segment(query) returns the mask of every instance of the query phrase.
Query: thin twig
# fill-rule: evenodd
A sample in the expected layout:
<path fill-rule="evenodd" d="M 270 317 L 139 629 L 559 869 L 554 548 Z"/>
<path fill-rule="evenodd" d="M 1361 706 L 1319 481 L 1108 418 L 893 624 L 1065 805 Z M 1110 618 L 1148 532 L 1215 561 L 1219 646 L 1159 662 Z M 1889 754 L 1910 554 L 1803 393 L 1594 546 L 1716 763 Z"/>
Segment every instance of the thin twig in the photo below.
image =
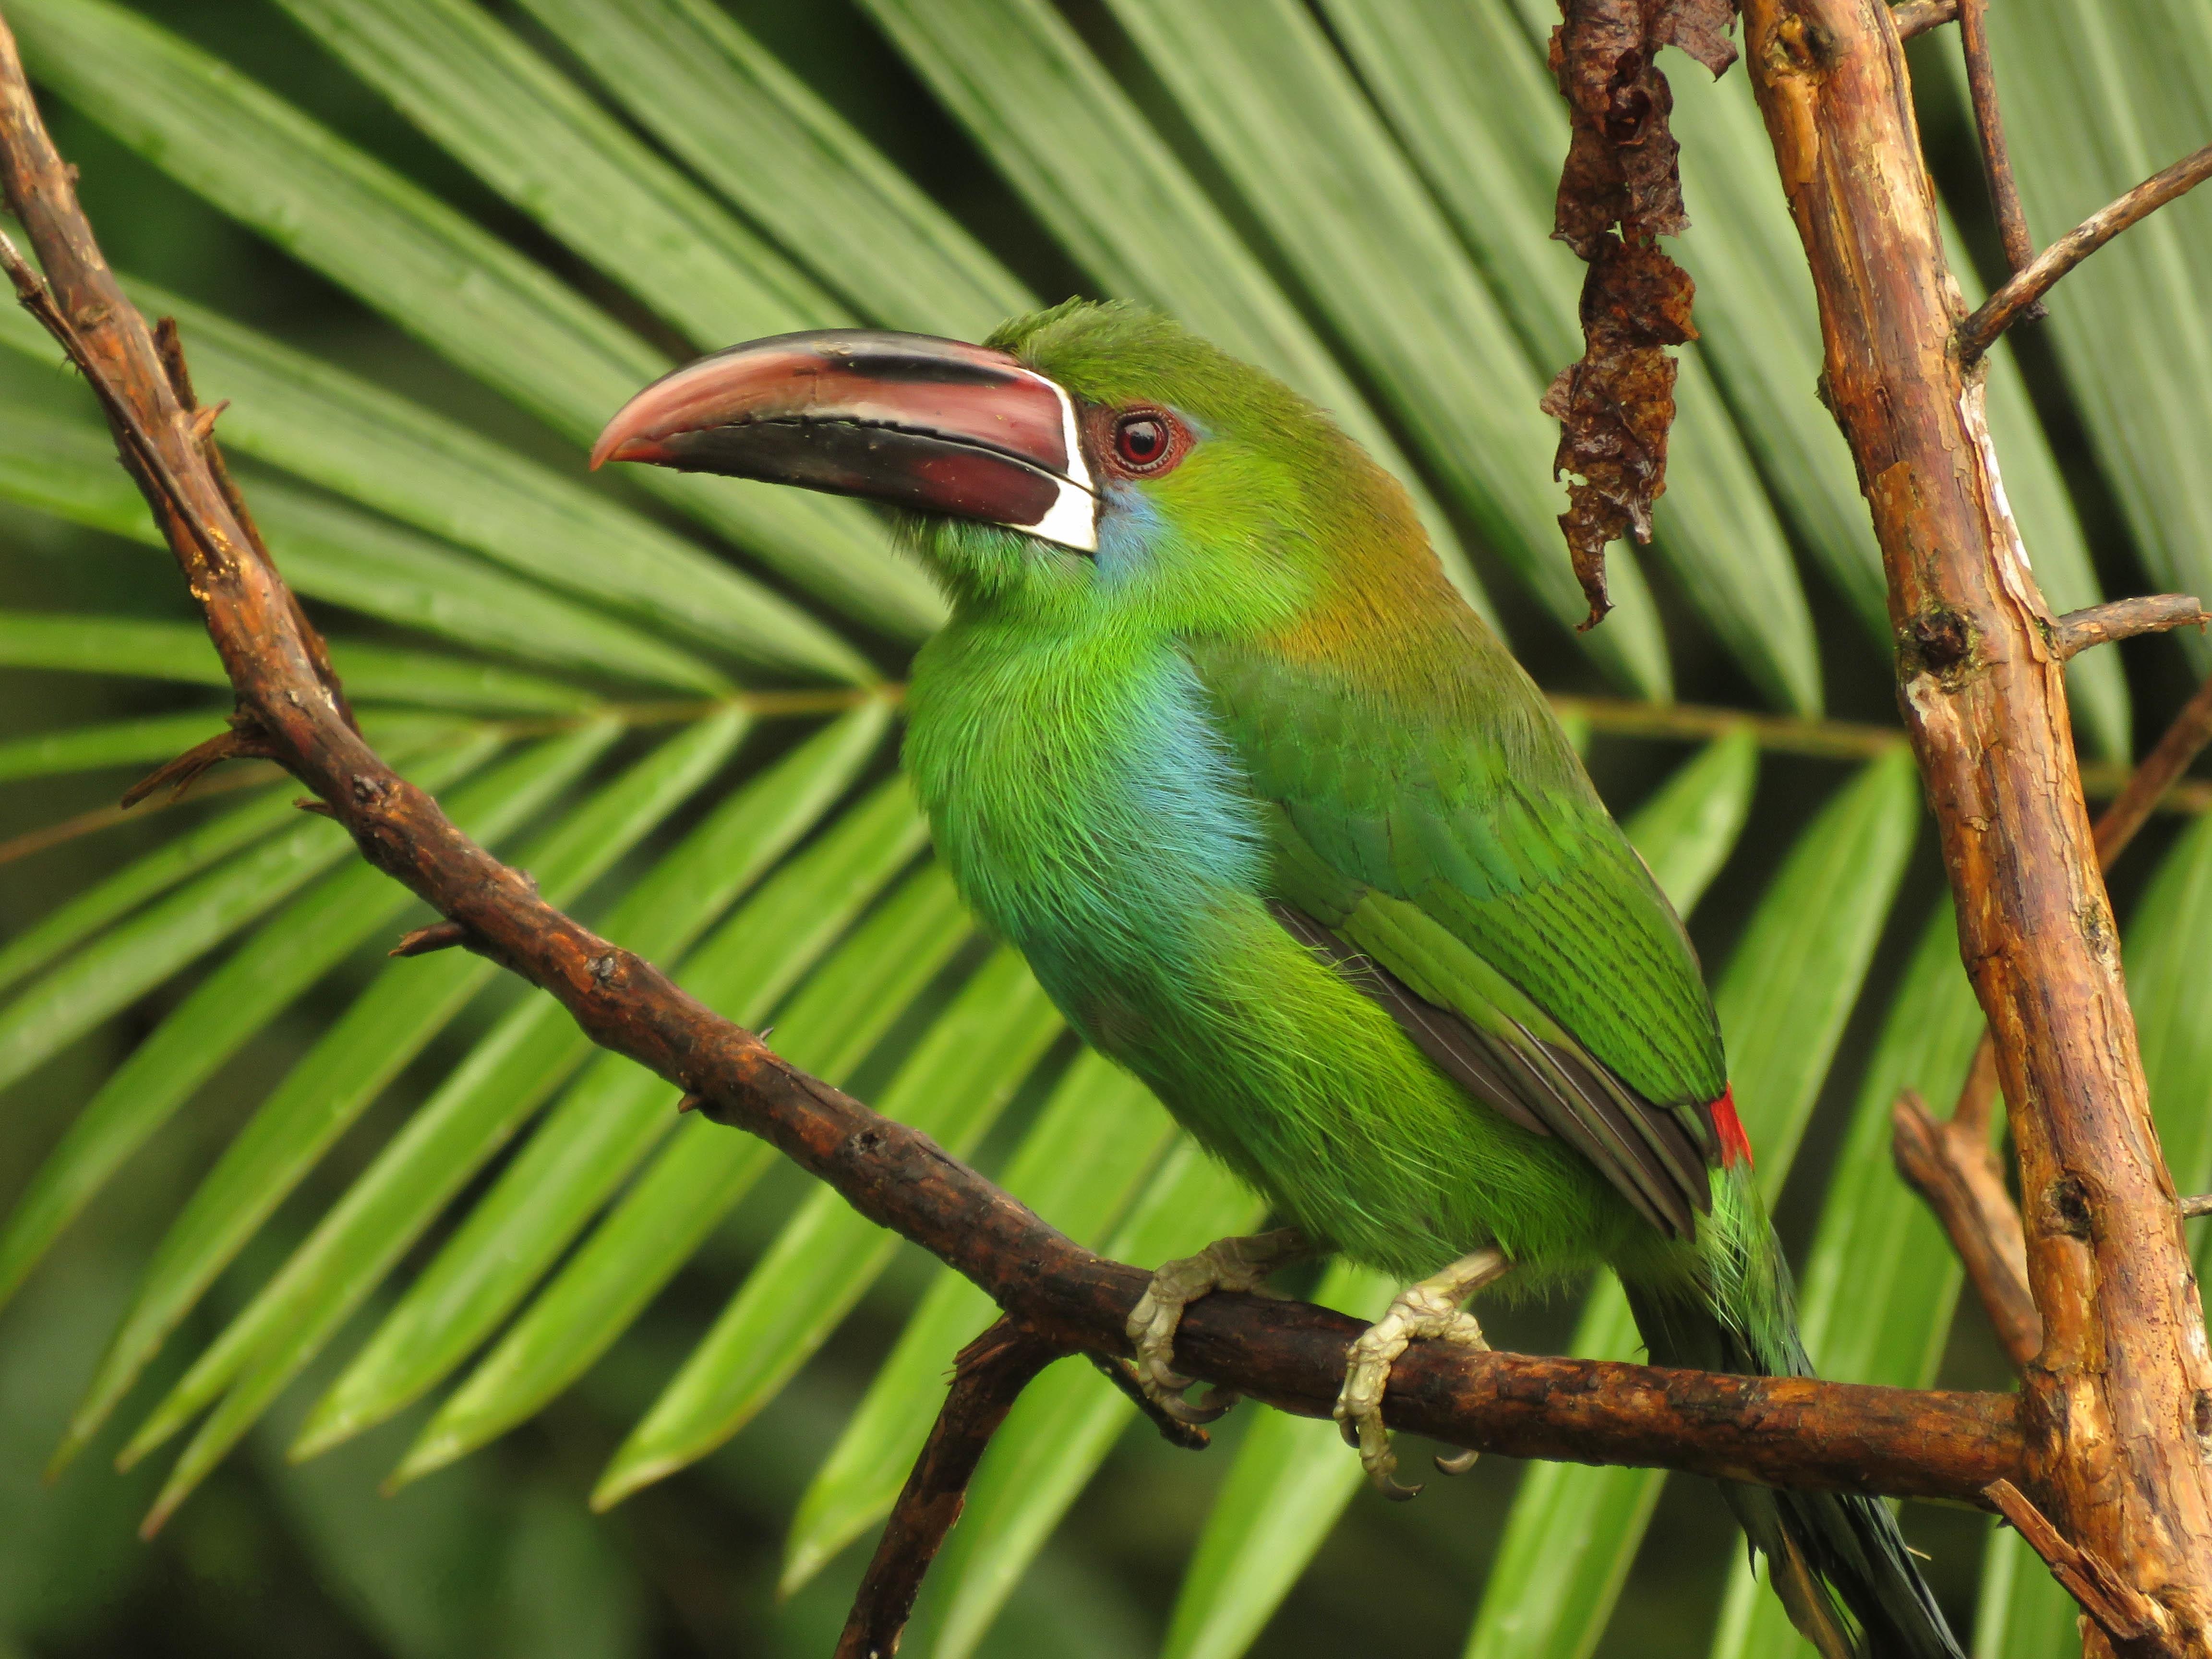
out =
<path fill-rule="evenodd" d="M 2096 850 L 2101 866 L 2109 869 L 2154 811 L 2212 738 L 2212 677 L 2209 677 L 2172 720 L 2150 754 L 2142 760 L 2123 788 L 2099 819 L 2094 831 Z"/>
<path fill-rule="evenodd" d="M 962 1351 L 956 1359 L 951 1389 L 892 1511 L 858 1590 L 836 1651 L 836 1659 L 890 1659 L 895 1652 L 927 1572 L 964 1505 L 965 1491 L 989 1442 L 1030 1381 L 1064 1352 L 1003 1317 Z"/>
<path fill-rule="evenodd" d="M 2085 648 L 2190 626 L 2202 628 L 2212 621 L 2194 595 L 2160 594 L 2121 599 L 2064 613 L 2047 630 L 2052 654 L 2060 661 L 2069 660 Z"/>
<path fill-rule="evenodd" d="M 2168 1624 L 2159 1605 L 2130 1585 L 2100 1556 L 2072 1545 L 2034 1504 L 2008 1480 L 1994 1481 L 1983 1495 L 2041 1558 L 2058 1582 L 2112 1640 L 2123 1643 L 2138 1642 L 2161 1635 Z"/>
<path fill-rule="evenodd" d="M 1960 0 L 1901 0 L 1889 9 L 1889 15 L 1899 40 L 1908 40 L 1958 18 L 1960 12 Z"/>
<path fill-rule="evenodd" d="M 1170 1443 L 1186 1450 L 1205 1450 L 1212 1443 L 1207 1429 L 1172 1416 L 1145 1391 L 1133 1367 L 1120 1358 L 1093 1353 L 1086 1356 L 1097 1371 L 1135 1407 Z"/>
<path fill-rule="evenodd" d="M 103 380 L 87 375 L 114 429 L 127 464 L 152 486 L 157 514 L 165 509 L 181 523 L 207 568 L 219 570 L 236 555 L 231 538 L 208 520 L 184 489 L 139 409 Z M 6 271 L 24 308 L 45 327 L 81 369 L 90 358 L 89 351 L 43 279 L 5 233 L 0 231 L 0 268 Z"/>
<path fill-rule="evenodd" d="M 2008 267 L 2014 275 L 2027 269 L 2036 256 L 2006 143 L 1993 66 L 1990 56 L 1985 0 L 1959 0 L 1957 14 L 1972 106 L 1978 133 L 1986 181 Z M 2036 320 L 2045 314 L 2039 304 L 2022 310 L 2021 319 Z"/>
<path fill-rule="evenodd" d="M 1924 1200 L 1943 1225 L 2014 1369 L 2027 1365 L 2041 1346 L 2042 1325 L 2026 1280 L 2024 1232 L 2019 1212 L 2005 1186 L 2003 1173 L 1983 1129 L 1935 1121 L 1917 1091 L 1905 1090 L 1893 1104 L 1893 1155 L 1900 1176 Z"/>
<path fill-rule="evenodd" d="M 2179 1204 L 2179 1213 L 2184 1219 L 2199 1218 L 2212 1213 L 2212 1194 L 2182 1198 Z"/>
<path fill-rule="evenodd" d="M 2019 319 L 2065 275 L 2116 236 L 2212 175 L 2212 145 L 2209 145 L 2159 173 L 2102 209 L 2050 246 L 1958 326 L 1954 339 L 1961 362 L 1971 364 L 1978 359 L 2008 326 Z"/>

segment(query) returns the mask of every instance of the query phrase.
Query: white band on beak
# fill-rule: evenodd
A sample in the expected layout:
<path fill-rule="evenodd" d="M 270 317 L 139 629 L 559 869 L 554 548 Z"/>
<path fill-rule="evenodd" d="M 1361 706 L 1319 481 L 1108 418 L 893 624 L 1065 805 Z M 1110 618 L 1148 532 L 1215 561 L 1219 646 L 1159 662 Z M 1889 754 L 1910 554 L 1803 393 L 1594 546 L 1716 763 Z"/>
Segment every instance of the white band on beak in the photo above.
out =
<path fill-rule="evenodd" d="M 1054 393 L 1060 409 L 1066 465 L 1053 502 L 1043 516 L 1030 525 L 1012 526 L 1039 538 L 1089 555 L 1097 553 L 1099 502 L 1085 456 L 1076 410 L 1071 395 L 1055 381 L 1026 370 Z"/>

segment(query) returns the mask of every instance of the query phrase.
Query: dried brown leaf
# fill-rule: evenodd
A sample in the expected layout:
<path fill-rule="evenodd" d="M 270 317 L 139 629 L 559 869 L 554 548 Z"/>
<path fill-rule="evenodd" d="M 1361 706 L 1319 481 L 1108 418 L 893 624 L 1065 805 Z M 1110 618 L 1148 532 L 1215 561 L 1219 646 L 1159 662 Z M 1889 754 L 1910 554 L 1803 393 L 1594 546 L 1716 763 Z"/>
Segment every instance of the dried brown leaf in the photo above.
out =
<path fill-rule="evenodd" d="M 1652 504 L 1664 490 L 1668 439 L 1674 411 L 1675 361 L 1663 348 L 1696 337 L 1691 318 L 1693 285 L 1688 275 L 1656 247 L 1626 244 L 1609 235 L 1602 239 L 1586 276 L 1581 307 L 1587 349 L 1582 360 L 1561 373 L 1545 394 L 1541 407 L 1562 423 L 1553 476 L 1571 475 L 1569 511 L 1559 517 L 1577 578 L 1591 606 L 1582 629 L 1595 625 L 1610 608 L 1602 553 L 1607 543 L 1626 534 L 1650 540 Z"/>
<path fill-rule="evenodd" d="M 1571 112 L 1571 139 L 1556 200 L 1554 234 L 1591 264 L 1582 298 L 1586 355 L 1554 380 L 1541 405 L 1563 424 L 1554 475 L 1573 474 L 1569 511 L 1560 518 L 1577 574 L 1591 605 L 1585 630 L 1609 611 L 1603 559 L 1605 544 L 1627 532 L 1648 542 L 1652 504 L 1663 491 L 1668 434 L 1674 415 L 1674 362 L 1662 348 L 1692 338 L 1690 278 L 1652 246 L 1658 236 L 1681 234 L 1688 226 L 1679 182 L 1678 147 L 1670 132 L 1671 88 L 1654 61 L 1662 46 L 1677 46 L 1717 76 L 1734 62 L 1734 0 L 1560 0 L 1564 21 L 1551 37 L 1551 70 Z"/>

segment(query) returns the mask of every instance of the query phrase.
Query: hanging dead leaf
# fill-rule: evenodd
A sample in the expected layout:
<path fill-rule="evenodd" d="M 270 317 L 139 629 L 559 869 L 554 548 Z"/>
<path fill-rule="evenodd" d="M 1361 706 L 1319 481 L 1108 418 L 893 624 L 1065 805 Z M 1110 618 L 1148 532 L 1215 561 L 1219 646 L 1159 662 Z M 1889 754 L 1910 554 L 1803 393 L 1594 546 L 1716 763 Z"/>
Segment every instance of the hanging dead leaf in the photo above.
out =
<path fill-rule="evenodd" d="M 1604 564 L 1605 545 L 1626 534 L 1650 540 L 1652 505 L 1664 490 L 1668 442 L 1674 410 L 1675 360 L 1662 348 L 1696 337 L 1690 317 L 1694 288 L 1687 274 L 1656 247 L 1629 245 L 1609 234 L 1602 239 L 1586 276 L 1581 307 L 1586 355 L 1556 378 L 1542 400 L 1543 410 L 1562 423 L 1553 477 L 1571 474 L 1570 509 L 1559 519 L 1590 610 L 1580 629 L 1595 626 L 1610 609 Z"/>
<path fill-rule="evenodd" d="M 1581 301 L 1586 353 L 1547 389 L 1541 407 L 1562 422 L 1554 476 L 1571 475 L 1569 512 L 1559 516 L 1577 575 L 1591 605 L 1585 631 L 1609 611 L 1603 548 L 1625 533 L 1649 541 L 1652 505 L 1663 491 L 1676 365 L 1662 348 L 1695 337 L 1689 317 L 1693 289 L 1688 276 L 1652 245 L 1659 236 L 1681 234 L 1689 226 L 1679 185 L 1678 146 L 1670 132 L 1671 88 L 1654 61 L 1662 46 L 1677 46 L 1718 76 L 1734 61 L 1735 0 L 1560 0 L 1564 21 L 1551 37 L 1551 70 L 1571 112 L 1571 138 L 1556 199 L 1554 234 L 1590 264 Z"/>

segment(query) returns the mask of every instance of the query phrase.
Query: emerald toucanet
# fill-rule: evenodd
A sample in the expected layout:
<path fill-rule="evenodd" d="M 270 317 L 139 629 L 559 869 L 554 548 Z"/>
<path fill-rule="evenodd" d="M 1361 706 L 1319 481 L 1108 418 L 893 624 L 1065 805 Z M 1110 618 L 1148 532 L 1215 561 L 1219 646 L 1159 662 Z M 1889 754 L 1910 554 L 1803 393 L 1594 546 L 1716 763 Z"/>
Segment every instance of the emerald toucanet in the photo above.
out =
<path fill-rule="evenodd" d="M 947 866 L 978 915 L 1017 946 L 1078 1031 L 1144 1080 L 1197 1139 L 1267 1196 L 1287 1227 L 1163 1267 L 1131 1325 L 1147 1391 L 1188 1418 L 1170 1346 L 1182 1304 L 1213 1288 L 1254 1286 L 1292 1252 L 1334 1251 L 1418 1281 L 1355 1346 L 1337 1415 L 1380 1486 L 1401 1494 L 1378 1408 L 1391 1362 L 1412 1338 L 1482 1342 L 1464 1298 L 1501 1274 L 1536 1288 L 1607 1266 L 1620 1276 L 1656 1363 L 1759 1374 L 1806 1374 L 1784 1265 L 1754 1184 L 1711 1004 L 1683 927 L 1605 808 L 1534 684 L 1446 580 L 1403 489 L 1322 413 L 1276 381 L 1145 309 L 1073 302 L 1008 323 L 981 345 L 869 330 L 814 331 L 753 342 L 706 357 L 643 390 L 608 426 L 593 456 L 780 482 L 893 504 L 952 611 L 913 666 L 905 758 Z M 1732 1486 L 1723 1489 L 1800 1627 L 1827 1653 L 1956 1659 L 1957 1650 L 1885 1506 L 1864 1497 Z"/>

